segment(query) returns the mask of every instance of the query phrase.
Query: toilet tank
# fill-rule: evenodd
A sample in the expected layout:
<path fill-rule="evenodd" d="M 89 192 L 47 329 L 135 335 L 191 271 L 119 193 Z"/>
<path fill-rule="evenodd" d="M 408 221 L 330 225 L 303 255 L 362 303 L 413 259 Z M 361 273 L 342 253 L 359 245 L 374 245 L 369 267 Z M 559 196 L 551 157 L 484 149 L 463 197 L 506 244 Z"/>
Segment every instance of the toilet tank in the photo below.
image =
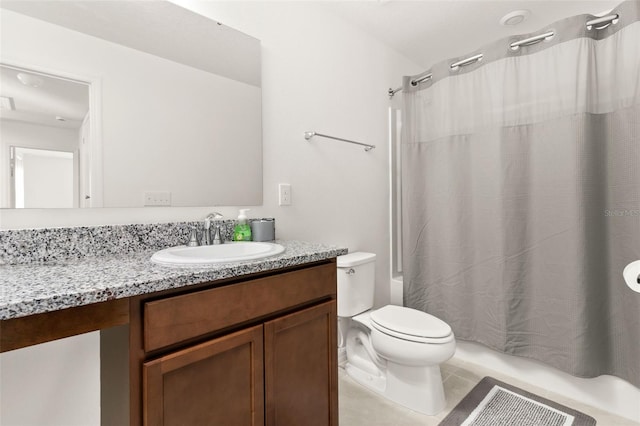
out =
<path fill-rule="evenodd" d="M 355 252 L 337 257 L 337 288 L 338 294 L 337 298 L 338 312 L 338 317 L 350 317 L 363 312 L 373 307 L 375 283 L 375 261 L 376 255 L 372 253 L 359 252 Z"/>

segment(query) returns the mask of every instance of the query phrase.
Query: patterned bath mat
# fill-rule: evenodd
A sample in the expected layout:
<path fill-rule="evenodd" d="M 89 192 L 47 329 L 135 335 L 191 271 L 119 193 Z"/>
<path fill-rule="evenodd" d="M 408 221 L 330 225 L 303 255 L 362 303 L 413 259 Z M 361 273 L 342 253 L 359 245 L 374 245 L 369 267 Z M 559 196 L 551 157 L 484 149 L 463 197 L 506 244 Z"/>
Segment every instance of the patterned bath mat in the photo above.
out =
<path fill-rule="evenodd" d="M 596 424 L 596 420 L 585 414 L 500 381 L 490 377 L 484 377 L 446 417 L 438 426 L 592 426 Z"/>

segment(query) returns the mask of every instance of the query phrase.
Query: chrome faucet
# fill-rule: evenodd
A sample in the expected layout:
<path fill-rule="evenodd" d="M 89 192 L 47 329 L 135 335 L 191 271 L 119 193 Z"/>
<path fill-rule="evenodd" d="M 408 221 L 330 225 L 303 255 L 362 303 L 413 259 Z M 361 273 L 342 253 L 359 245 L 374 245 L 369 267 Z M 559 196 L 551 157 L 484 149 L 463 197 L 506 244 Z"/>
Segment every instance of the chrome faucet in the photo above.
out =
<path fill-rule="evenodd" d="M 204 223 L 203 241 L 202 244 L 205 245 L 214 245 L 221 244 L 224 242 L 221 236 L 220 231 L 220 224 L 218 220 L 223 218 L 223 215 L 217 212 L 213 212 L 206 216 Z M 211 224 L 212 220 L 214 224 L 214 234 L 212 239 L 211 232 Z"/>

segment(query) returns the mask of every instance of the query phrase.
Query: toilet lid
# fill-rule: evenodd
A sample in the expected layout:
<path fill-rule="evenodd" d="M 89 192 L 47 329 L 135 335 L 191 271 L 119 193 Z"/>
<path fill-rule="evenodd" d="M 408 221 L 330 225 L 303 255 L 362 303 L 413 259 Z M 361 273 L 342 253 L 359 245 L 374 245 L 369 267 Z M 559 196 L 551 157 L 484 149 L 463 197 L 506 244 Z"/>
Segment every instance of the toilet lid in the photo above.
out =
<path fill-rule="evenodd" d="M 372 321 L 376 324 L 382 327 L 397 333 L 413 336 L 429 338 L 443 338 L 452 334 L 451 327 L 443 321 L 427 313 L 410 308 L 392 305 L 388 305 L 372 312 L 370 316 Z"/>

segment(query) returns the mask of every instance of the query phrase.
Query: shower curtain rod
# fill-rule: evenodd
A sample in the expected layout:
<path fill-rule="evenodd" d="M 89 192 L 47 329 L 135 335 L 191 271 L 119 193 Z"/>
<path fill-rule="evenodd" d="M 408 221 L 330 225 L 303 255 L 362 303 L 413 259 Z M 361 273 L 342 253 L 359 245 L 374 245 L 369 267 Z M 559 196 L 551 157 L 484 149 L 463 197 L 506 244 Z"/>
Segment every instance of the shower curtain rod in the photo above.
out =
<path fill-rule="evenodd" d="M 593 19 L 586 22 L 586 27 L 589 32 L 593 29 L 599 30 L 603 29 L 618 22 L 619 16 L 618 14 L 612 14 L 602 17 Z M 527 46 L 535 44 L 544 40 L 547 41 L 553 38 L 555 35 L 555 31 L 549 31 L 542 34 L 524 39 L 514 42 L 509 45 L 510 49 L 514 51 L 518 50 L 522 46 Z M 482 60 L 483 56 L 482 54 L 478 54 L 449 65 L 452 71 L 456 71 L 459 67 L 468 65 Z M 430 73 L 409 82 L 412 86 L 416 86 L 421 83 L 432 79 L 433 75 L 434 74 Z M 401 86 L 397 88 L 389 88 L 387 92 L 388 95 L 391 99 L 397 93 L 403 90 Z"/>
<path fill-rule="evenodd" d="M 369 151 L 376 147 L 372 145 L 354 141 L 346 139 L 336 137 L 323 134 L 312 131 L 308 131 L 304 133 L 305 140 L 309 141 L 312 137 L 317 136 L 327 138 L 344 142 L 364 146 L 365 151 Z"/>

